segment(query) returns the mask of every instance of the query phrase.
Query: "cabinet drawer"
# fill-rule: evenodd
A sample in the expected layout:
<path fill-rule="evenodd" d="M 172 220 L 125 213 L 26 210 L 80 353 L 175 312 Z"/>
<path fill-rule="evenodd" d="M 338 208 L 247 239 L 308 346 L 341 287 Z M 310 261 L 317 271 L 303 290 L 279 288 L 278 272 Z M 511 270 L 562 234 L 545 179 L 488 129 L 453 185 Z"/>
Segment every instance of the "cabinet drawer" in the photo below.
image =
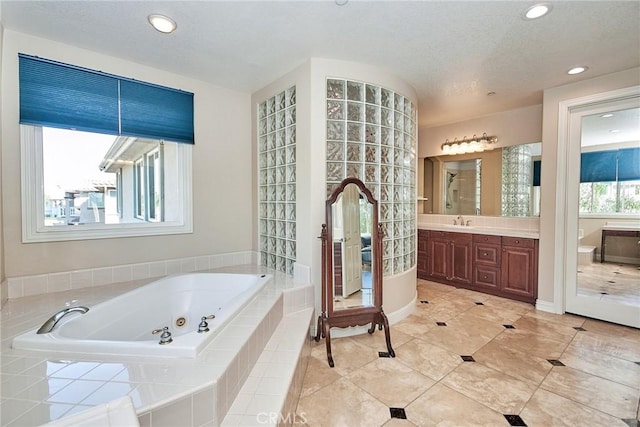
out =
<path fill-rule="evenodd" d="M 449 232 L 445 232 L 445 238 L 453 242 L 458 243 L 468 243 L 472 242 L 472 234 L 468 233 Z"/>
<path fill-rule="evenodd" d="M 500 264 L 501 245 L 478 243 L 474 243 L 474 261 L 479 264 L 491 265 L 497 268 Z"/>
<path fill-rule="evenodd" d="M 473 241 L 477 243 L 487 243 L 500 245 L 501 243 L 501 236 L 490 235 L 474 234 L 473 237 Z"/>
<path fill-rule="evenodd" d="M 535 240 L 533 239 L 513 237 L 506 237 L 502 236 L 502 245 L 507 246 L 511 246 L 527 248 L 534 248 L 534 244 Z"/>
<path fill-rule="evenodd" d="M 474 285 L 481 287 L 486 287 L 495 289 L 499 289 L 500 285 L 500 279 L 501 273 L 499 268 L 495 267 L 485 266 L 481 265 L 477 265 L 474 269 Z"/>

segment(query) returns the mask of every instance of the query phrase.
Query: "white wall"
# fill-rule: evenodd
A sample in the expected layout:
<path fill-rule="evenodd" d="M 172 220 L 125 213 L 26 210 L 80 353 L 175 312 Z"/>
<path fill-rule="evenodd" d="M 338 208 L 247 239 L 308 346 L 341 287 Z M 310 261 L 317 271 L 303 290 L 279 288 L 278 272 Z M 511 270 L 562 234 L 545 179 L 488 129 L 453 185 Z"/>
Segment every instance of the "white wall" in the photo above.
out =
<path fill-rule="evenodd" d="M 640 84 L 640 67 L 628 70 L 545 90 L 543 104 L 542 162 L 541 163 L 541 201 L 540 234 L 539 277 L 538 298 L 549 303 L 554 302 L 556 311 L 565 309 L 557 304 L 564 291 L 564 286 L 562 274 L 562 267 L 565 255 L 563 245 L 565 231 L 562 227 L 564 219 L 564 190 L 556 185 L 560 177 L 558 171 L 558 132 L 567 130 L 558 129 L 559 103 L 568 100 L 633 86 Z"/>
<path fill-rule="evenodd" d="M 251 217 L 254 199 L 253 194 L 251 162 L 251 111 L 249 94 L 231 90 L 110 56 L 7 30 L 4 34 L 2 57 L 2 192 L 5 274 L 9 277 L 151 261 L 156 260 L 250 250 L 252 246 L 253 223 Z M 18 52 L 34 55 L 193 92 L 195 105 L 195 145 L 193 151 L 193 233 L 182 235 L 21 244 L 20 174 L 18 76 Z"/>
<path fill-rule="evenodd" d="M 2 138 L 2 132 L 0 132 L 0 308 L 8 298 L 8 288 L 5 281 L 4 252 L 3 209 L 3 181 L 2 153 L 3 149 Z M 3 99 L 2 74 L 3 76 L 2 60 L 4 28 L 0 20 L 0 99 Z M 2 103 L 0 103 L 0 129 L 3 129 L 2 122 Z"/>
<path fill-rule="evenodd" d="M 418 158 L 442 155 L 441 145 L 448 139 L 452 141 L 456 138 L 461 141 L 465 135 L 470 138 L 475 134 L 480 137 L 485 131 L 488 136 L 495 136 L 499 139 L 494 148 L 530 143 L 540 142 L 542 138 L 542 104 L 515 109 L 445 125 L 427 128 L 420 128 Z"/>

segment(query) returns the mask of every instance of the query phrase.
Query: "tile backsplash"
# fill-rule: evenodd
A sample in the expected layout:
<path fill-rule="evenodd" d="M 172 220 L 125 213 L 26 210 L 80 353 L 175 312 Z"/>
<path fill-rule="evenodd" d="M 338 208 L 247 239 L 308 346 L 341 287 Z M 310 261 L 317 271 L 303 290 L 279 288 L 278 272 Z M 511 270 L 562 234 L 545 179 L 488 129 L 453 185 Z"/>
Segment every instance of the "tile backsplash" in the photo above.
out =
<path fill-rule="evenodd" d="M 249 251 L 203 256 L 189 257 L 142 263 L 113 266 L 28 276 L 13 277 L 7 278 L 8 298 L 12 299 L 21 297 L 90 287 L 94 287 L 116 283 L 160 277 L 173 274 L 207 270 L 216 268 L 247 264 L 257 264 L 258 258 L 257 252 Z"/>

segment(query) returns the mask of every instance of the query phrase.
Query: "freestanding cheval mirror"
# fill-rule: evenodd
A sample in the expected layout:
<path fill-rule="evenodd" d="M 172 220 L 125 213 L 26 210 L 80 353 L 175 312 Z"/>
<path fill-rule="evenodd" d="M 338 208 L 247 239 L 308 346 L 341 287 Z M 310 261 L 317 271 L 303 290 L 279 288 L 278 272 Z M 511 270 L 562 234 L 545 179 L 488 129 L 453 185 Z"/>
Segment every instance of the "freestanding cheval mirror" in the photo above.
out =
<path fill-rule="evenodd" d="M 326 223 L 322 227 L 322 313 L 318 319 L 316 342 L 325 337 L 328 362 L 330 366 L 334 366 L 331 348 L 330 328 L 337 327 L 363 326 L 370 323 L 369 334 L 373 334 L 377 326 L 380 330 L 384 329 L 388 356 L 395 357 L 391 344 L 388 320 L 382 309 L 382 244 L 383 232 L 378 223 L 378 203 L 363 183 L 357 178 L 346 178 L 326 201 Z"/>

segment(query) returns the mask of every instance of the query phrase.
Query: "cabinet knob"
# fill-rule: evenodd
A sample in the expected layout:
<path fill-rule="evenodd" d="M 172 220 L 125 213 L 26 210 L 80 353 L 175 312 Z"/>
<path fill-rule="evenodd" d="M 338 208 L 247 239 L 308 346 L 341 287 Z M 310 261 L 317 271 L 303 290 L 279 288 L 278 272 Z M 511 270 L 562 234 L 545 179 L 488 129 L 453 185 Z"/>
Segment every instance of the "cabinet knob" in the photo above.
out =
<path fill-rule="evenodd" d="M 485 251 L 483 254 L 483 256 L 487 256 L 488 255 Z"/>
<path fill-rule="evenodd" d="M 483 275 L 485 276 L 483 277 L 485 280 L 489 278 L 488 277 L 487 275 Z"/>
<path fill-rule="evenodd" d="M 521 242 L 519 240 L 515 240 L 515 243 L 518 244 Z"/>

